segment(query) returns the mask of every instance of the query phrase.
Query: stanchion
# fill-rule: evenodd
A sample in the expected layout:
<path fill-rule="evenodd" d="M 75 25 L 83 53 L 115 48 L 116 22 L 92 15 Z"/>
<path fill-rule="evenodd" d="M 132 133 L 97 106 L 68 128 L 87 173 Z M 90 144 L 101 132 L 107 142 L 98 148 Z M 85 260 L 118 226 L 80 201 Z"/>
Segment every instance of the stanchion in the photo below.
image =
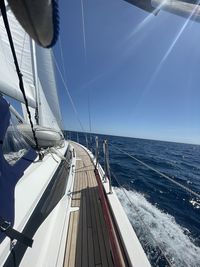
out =
<path fill-rule="evenodd" d="M 98 140 L 98 136 L 96 136 L 95 138 L 96 146 L 95 155 L 96 161 L 95 168 L 96 170 L 98 166 L 99 154 L 99 147 Z"/>
<path fill-rule="evenodd" d="M 105 172 L 107 177 L 109 181 L 109 190 L 111 194 L 112 192 L 111 176 L 110 167 L 109 160 L 109 156 L 108 141 L 106 140 L 104 140 L 103 146 L 104 156 L 104 160 Z"/>

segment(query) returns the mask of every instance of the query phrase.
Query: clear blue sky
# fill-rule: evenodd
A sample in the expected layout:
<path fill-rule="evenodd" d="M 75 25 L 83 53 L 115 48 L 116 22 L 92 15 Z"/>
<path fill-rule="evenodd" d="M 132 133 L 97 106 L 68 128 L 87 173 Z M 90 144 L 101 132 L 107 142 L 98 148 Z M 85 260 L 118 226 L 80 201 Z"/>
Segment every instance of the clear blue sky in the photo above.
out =
<path fill-rule="evenodd" d="M 60 18 L 60 36 L 63 52 L 68 89 L 73 99 L 85 131 L 89 131 L 89 114 L 88 101 L 90 105 L 92 132 L 151 139 L 175 141 L 200 144 L 200 23 L 190 21 L 187 23 L 186 19 L 161 11 L 157 16 L 151 15 L 121 0 L 83 0 L 85 28 L 85 50 L 81 6 L 81 0 L 69 1 L 59 0 Z M 73 110 L 66 92 L 57 72 L 58 89 L 64 127 L 68 130 L 82 130 Z M 59 44 L 58 42 L 54 49 L 54 53 L 63 73 Z"/>
<path fill-rule="evenodd" d="M 71 1 L 60 0 L 60 11 L 61 25 L 60 36 L 63 50 L 68 88 L 76 106 L 81 120 L 86 131 L 89 129 L 88 100 L 89 98 L 93 132 L 153 139 L 166 140 L 194 143 L 200 143 L 200 23 L 195 23 L 191 21 L 186 24 L 186 19 L 162 11 L 156 16 L 151 15 L 121 0 L 83 0 L 84 8 L 85 32 L 85 50 L 84 43 L 83 28 L 81 10 L 81 0 Z M 81 130 L 65 91 L 60 79 L 58 78 L 59 93 L 65 129 Z M 62 69 L 62 65 L 58 43 L 53 51 Z"/>

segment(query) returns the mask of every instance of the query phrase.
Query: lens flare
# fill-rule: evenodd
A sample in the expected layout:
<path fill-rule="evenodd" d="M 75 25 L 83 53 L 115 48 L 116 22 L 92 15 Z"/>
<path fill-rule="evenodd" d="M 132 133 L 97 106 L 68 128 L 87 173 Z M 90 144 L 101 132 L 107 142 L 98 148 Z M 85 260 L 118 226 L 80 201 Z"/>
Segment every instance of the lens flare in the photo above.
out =
<path fill-rule="evenodd" d="M 166 52 L 158 65 L 155 70 L 150 80 L 147 85 L 144 89 L 140 98 L 140 101 L 138 101 L 137 105 L 135 108 L 140 104 L 142 100 L 146 95 L 149 91 L 155 81 L 161 70 L 167 59 L 171 53 L 180 37 L 186 28 L 191 18 L 194 14 L 197 8 L 198 8 L 198 5 L 200 2 L 199 0 L 196 7 L 195 5 L 195 7 L 190 15 L 186 20 L 176 36 L 175 37 L 170 46 Z"/>

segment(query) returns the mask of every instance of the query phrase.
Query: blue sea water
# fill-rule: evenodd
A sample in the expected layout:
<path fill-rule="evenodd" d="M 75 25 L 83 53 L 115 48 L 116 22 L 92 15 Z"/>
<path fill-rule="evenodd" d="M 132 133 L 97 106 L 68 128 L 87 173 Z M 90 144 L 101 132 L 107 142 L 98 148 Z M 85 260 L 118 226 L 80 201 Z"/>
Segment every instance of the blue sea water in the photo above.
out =
<path fill-rule="evenodd" d="M 200 194 L 200 146 L 187 144 L 148 140 L 132 138 L 111 136 L 98 135 L 99 139 L 100 153 L 100 160 L 103 165 L 103 158 L 102 143 L 104 139 L 108 140 L 109 145 L 110 161 L 111 169 L 117 178 L 119 183 L 113 179 L 112 183 L 123 206 L 151 262 L 152 266 L 183 266 L 196 267 L 200 266 L 200 199 L 157 174 L 134 160 L 127 155 L 120 152 L 116 147 L 134 156 L 138 159 L 172 178 L 179 183 L 187 187 Z M 85 135 L 82 133 L 68 132 L 68 137 L 83 144 L 87 146 Z M 88 135 L 88 146 L 94 150 L 94 138 Z M 167 261 L 163 255 L 166 255 Z"/>

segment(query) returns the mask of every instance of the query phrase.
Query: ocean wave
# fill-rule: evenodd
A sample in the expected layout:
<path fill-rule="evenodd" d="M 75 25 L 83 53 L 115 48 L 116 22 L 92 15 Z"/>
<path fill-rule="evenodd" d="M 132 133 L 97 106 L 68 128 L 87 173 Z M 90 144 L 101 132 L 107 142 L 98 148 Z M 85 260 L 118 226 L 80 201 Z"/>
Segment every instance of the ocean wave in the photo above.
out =
<path fill-rule="evenodd" d="M 156 246 L 160 247 L 170 261 L 171 266 L 188 267 L 200 267 L 200 247 L 197 247 L 193 242 L 192 238 L 189 237 L 189 230 L 180 226 L 171 215 L 165 213 L 154 206 L 146 200 L 144 196 L 138 193 L 130 190 L 115 188 L 117 195 L 129 218 L 129 219 L 137 233 L 141 242 L 144 246 L 144 248 L 151 261 L 153 266 L 166 266 L 158 263 L 158 260 L 156 260 L 152 252 L 156 253 Z M 149 250 L 149 244 L 151 248 L 151 253 Z M 146 225 L 148 229 L 144 229 Z"/>

